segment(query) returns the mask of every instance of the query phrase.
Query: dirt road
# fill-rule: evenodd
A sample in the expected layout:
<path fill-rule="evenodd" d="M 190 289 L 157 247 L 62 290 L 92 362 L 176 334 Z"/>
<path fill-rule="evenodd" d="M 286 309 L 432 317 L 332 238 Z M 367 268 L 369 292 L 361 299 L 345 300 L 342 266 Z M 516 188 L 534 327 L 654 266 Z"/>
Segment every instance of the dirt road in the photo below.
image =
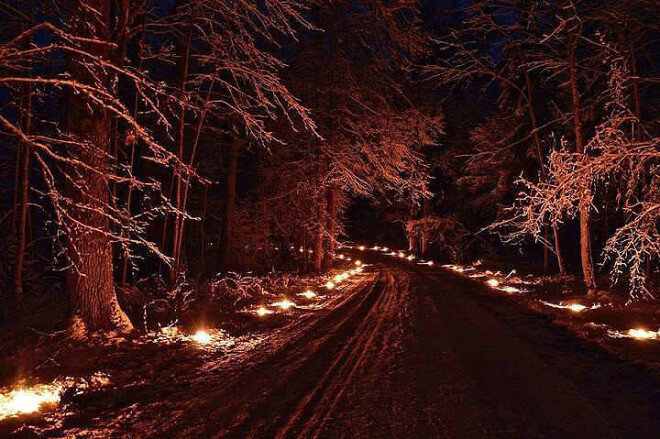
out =
<path fill-rule="evenodd" d="M 376 258 L 363 286 L 337 298 L 323 310 L 306 315 L 273 333 L 252 351 L 229 358 L 206 357 L 203 369 L 152 371 L 162 379 L 148 380 L 141 387 L 147 397 L 135 399 L 135 389 L 125 391 L 132 396 L 108 405 L 97 401 L 96 420 L 86 420 L 90 433 L 116 437 L 276 437 L 415 438 L 448 437 L 651 438 L 660 436 L 660 385 L 644 369 L 618 360 L 547 321 L 489 293 L 473 283 L 435 268 Z"/>

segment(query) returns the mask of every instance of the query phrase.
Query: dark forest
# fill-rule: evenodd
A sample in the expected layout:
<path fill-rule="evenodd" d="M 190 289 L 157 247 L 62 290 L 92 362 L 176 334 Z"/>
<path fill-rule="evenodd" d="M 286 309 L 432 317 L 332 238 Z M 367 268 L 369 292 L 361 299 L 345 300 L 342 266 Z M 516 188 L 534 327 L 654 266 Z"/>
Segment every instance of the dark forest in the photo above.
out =
<path fill-rule="evenodd" d="M 654 437 L 660 433 L 660 4 L 654 0 L 0 0 L 0 437 L 618 437 Z"/>

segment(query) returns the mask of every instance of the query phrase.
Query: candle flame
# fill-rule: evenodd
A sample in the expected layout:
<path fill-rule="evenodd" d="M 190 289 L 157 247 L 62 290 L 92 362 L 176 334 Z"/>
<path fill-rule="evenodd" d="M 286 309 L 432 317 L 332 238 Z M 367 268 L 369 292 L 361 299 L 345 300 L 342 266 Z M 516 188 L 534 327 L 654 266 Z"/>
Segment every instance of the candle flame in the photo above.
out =
<path fill-rule="evenodd" d="M 628 331 L 628 335 L 633 338 L 645 340 L 650 339 L 656 339 L 658 335 L 658 333 L 653 331 L 649 331 L 644 329 L 634 328 L 636 329 L 629 329 Z"/>
<path fill-rule="evenodd" d="M 325 284 L 325 288 L 329 290 L 331 290 L 335 288 L 335 284 L 331 281 L 329 281 Z"/>
<path fill-rule="evenodd" d="M 280 308 L 286 310 L 290 308 L 295 306 L 295 303 L 291 301 L 286 298 L 285 298 L 281 300 L 281 301 L 273 303 L 272 305 Z"/>
<path fill-rule="evenodd" d="M 317 296 L 315 292 L 311 290 L 307 290 L 302 293 L 300 293 L 300 295 L 308 299 L 311 299 Z"/>
<path fill-rule="evenodd" d="M 60 400 L 60 394 L 62 390 L 62 385 L 39 385 L 29 388 L 21 388 L 13 390 L 7 394 L 0 394 L 0 420 L 17 415 L 33 413 L 38 411 L 44 406 L 58 404 Z"/>
<path fill-rule="evenodd" d="M 491 287 L 495 288 L 499 286 L 500 284 L 500 282 L 496 279 L 492 278 L 488 280 L 487 281 L 486 283 Z"/>
<path fill-rule="evenodd" d="M 207 344 L 211 342 L 212 338 L 210 334 L 209 334 L 204 330 L 199 330 L 193 335 L 192 339 L 196 342 L 202 344 Z"/>
<path fill-rule="evenodd" d="M 262 306 L 263 307 L 260 307 L 255 311 L 258 316 L 262 317 L 269 314 L 272 314 L 275 313 L 271 310 L 269 310 Z"/>
<path fill-rule="evenodd" d="M 575 313 L 579 313 L 587 310 L 591 310 L 595 309 L 600 308 L 600 305 L 596 304 L 589 307 L 578 303 L 562 304 L 556 304 L 544 301 L 540 301 L 544 304 L 550 307 L 569 310 Z"/>

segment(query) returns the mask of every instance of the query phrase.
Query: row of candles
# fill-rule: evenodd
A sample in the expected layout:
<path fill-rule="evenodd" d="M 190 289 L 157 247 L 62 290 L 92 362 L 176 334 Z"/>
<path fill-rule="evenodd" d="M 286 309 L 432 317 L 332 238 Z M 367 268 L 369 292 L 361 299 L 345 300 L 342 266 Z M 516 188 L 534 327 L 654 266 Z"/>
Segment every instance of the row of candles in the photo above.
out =
<path fill-rule="evenodd" d="M 466 275 L 473 279 L 486 278 L 485 284 L 493 289 L 508 293 L 523 293 L 525 290 L 509 285 L 503 284 L 511 274 L 515 274 L 515 270 L 510 273 L 510 275 L 504 276 L 500 273 L 492 273 L 491 271 L 479 272 L 477 268 L 480 263 L 470 266 L 452 265 L 445 265 L 442 267 L 462 275 Z M 660 340 L 660 330 L 656 331 L 648 330 L 644 328 L 638 327 L 625 330 L 607 329 L 607 335 L 612 338 L 621 339 L 629 338 L 639 340 Z M 601 308 L 601 304 L 593 304 L 589 306 L 574 302 L 556 303 L 541 301 L 543 305 L 553 308 L 566 310 L 576 314 Z"/>

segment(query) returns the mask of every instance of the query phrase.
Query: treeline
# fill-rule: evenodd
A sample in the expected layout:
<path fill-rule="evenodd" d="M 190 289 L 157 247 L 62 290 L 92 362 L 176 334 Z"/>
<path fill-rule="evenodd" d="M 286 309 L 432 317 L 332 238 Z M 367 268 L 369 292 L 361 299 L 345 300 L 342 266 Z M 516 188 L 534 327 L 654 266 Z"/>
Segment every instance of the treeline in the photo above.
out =
<path fill-rule="evenodd" d="M 410 80 L 412 65 L 430 54 L 415 2 L 405 1 L 199 0 L 184 1 L 118 0 L 6 0 L 1 3 L 0 73 L 2 154 L 4 180 L 3 247 L 3 306 L 7 322 L 13 318 L 25 296 L 64 284 L 73 318 L 90 330 L 128 328 L 132 325 L 119 306 L 117 286 L 131 286 L 157 274 L 173 288 L 187 276 L 202 276 L 231 269 L 269 270 L 273 268 L 322 270 L 331 258 L 342 227 L 342 216 L 348 196 L 383 197 L 393 203 L 412 207 L 428 196 L 429 171 L 424 148 L 436 144 L 443 127 L 440 112 L 411 98 L 424 87 Z"/>
<path fill-rule="evenodd" d="M 584 281 L 591 294 L 605 287 L 597 274 L 610 272 L 612 282 L 627 281 L 631 299 L 650 297 L 649 282 L 656 277 L 660 252 L 660 189 L 658 175 L 660 160 L 659 91 L 659 3 L 651 0 L 609 1 L 518 1 L 472 1 L 437 15 L 451 17 L 446 28 L 436 29 L 436 63 L 426 68 L 427 78 L 456 93 L 493 103 L 464 133 L 465 141 L 455 147 L 470 158 L 454 167 L 457 177 L 451 181 L 467 208 L 458 211 L 459 221 L 451 222 L 452 230 L 460 229 L 461 219 L 481 214 L 480 226 L 500 235 L 505 243 L 519 246 L 530 237 L 545 247 L 544 262 L 547 271 L 567 273 L 567 254 L 579 247 L 579 264 Z"/>

